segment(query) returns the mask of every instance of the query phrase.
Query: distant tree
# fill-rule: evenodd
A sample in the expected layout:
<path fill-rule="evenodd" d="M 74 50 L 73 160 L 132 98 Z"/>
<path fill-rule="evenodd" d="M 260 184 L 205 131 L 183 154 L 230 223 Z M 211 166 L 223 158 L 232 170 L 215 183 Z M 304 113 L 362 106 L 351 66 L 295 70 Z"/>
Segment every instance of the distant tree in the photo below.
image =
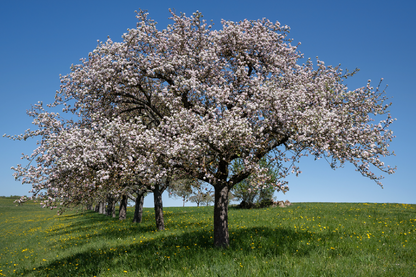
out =
<path fill-rule="evenodd" d="M 205 195 L 203 203 L 205 203 L 206 206 L 208 206 L 212 203 L 214 203 L 214 194 L 213 192 L 209 192 Z M 233 196 L 231 195 L 229 195 L 229 199 L 232 200 Z"/>
<path fill-rule="evenodd" d="M 213 193 L 212 189 L 208 189 L 207 186 L 208 184 L 204 182 L 200 181 L 193 186 L 192 187 L 192 193 L 190 197 L 189 196 L 189 201 L 196 203 L 198 207 L 202 204 L 204 203 L 207 205 L 211 202 L 213 201 Z"/>
<path fill-rule="evenodd" d="M 252 207 L 256 204 L 264 203 L 267 202 L 271 203 L 275 189 L 273 188 L 273 184 L 278 182 L 279 175 L 278 170 L 272 162 L 272 158 L 268 155 L 259 160 L 259 166 L 263 169 L 267 169 L 267 173 L 268 178 L 264 183 L 260 184 L 252 183 L 256 180 L 254 175 L 249 177 L 237 184 L 232 188 L 232 192 L 234 196 L 237 200 L 241 201 L 241 206 L 246 207 Z M 238 173 L 244 168 L 240 160 L 236 160 L 232 165 L 232 171 Z"/>
<path fill-rule="evenodd" d="M 169 195 L 169 197 L 173 197 L 182 199 L 183 205 L 184 208 L 186 202 L 188 202 L 192 194 L 192 188 L 196 183 L 197 185 L 197 180 L 189 178 L 182 178 L 171 182 L 170 186 L 167 188 Z"/>

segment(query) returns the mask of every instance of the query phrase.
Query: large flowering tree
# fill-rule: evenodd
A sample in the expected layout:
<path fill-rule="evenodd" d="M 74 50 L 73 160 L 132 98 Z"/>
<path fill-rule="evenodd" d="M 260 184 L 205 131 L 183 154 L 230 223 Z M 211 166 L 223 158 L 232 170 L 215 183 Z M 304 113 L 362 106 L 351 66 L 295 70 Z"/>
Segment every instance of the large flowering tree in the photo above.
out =
<path fill-rule="evenodd" d="M 136 175 L 150 183 L 160 183 L 175 174 L 203 180 L 215 188 L 214 229 L 214 245 L 221 247 L 229 246 L 228 221 L 228 192 L 235 185 L 251 175 L 256 177 L 250 182 L 254 189 L 269 183 L 267 169 L 259 167 L 259 160 L 267 154 L 273 154 L 281 179 L 291 172 L 296 174 L 300 172 L 294 164 L 303 156 L 308 154 L 329 159 L 334 169 L 350 161 L 361 174 L 379 183 L 381 178 L 371 171 L 370 165 L 391 175 L 394 169 L 384 165 L 380 158 L 392 154 L 387 148 L 394 135 L 388 128 L 393 120 L 387 112 L 386 98 L 383 92 L 367 83 L 364 87 L 349 91 L 343 81 L 354 73 L 345 73 L 338 67 L 327 66 L 319 59 L 315 66 L 309 59 L 303 64 L 298 63 L 302 55 L 286 36 L 289 28 L 265 19 L 253 21 L 245 20 L 238 22 L 222 21 L 222 30 L 213 30 L 203 19 L 199 11 L 189 17 L 172 13 L 173 24 L 160 31 L 144 11 L 137 13 L 138 25 L 124 34 L 122 42 L 114 42 L 110 39 L 100 44 L 81 64 L 73 66 L 71 73 L 61 78 L 62 84 L 53 106 L 64 105 L 64 111 L 73 112 L 92 126 L 92 130 L 106 129 L 109 124 L 114 127 L 112 131 L 122 135 L 128 141 L 115 165 L 118 171 L 103 169 L 93 177 L 102 182 L 117 175 L 126 181 Z M 106 153 L 108 145 L 86 155 L 95 164 Z M 288 189 L 282 182 L 271 183 L 277 190 Z M 373 122 L 371 115 L 386 115 L 380 122 Z M 241 164 L 239 171 L 231 170 L 234 162 Z"/>

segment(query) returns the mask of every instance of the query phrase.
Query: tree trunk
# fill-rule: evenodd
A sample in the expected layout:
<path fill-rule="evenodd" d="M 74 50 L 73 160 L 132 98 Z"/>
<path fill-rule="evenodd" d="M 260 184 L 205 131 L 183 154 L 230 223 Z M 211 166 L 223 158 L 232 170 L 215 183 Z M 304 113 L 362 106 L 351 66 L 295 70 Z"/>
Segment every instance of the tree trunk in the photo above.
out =
<path fill-rule="evenodd" d="M 107 216 L 111 216 L 114 215 L 113 217 L 115 217 L 115 201 L 114 197 L 110 195 L 108 195 L 107 198 L 107 207 L 106 214 Z"/>
<path fill-rule="evenodd" d="M 137 196 L 135 202 L 135 212 L 134 214 L 133 223 L 140 223 L 142 222 L 142 218 L 144 199 L 144 192 L 140 191 L 138 193 L 137 191 Z"/>
<path fill-rule="evenodd" d="M 224 185 L 215 186 L 215 193 L 214 216 L 214 246 L 224 248 L 229 246 L 228 218 L 228 194 L 229 190 L 228 186 Z"/>
<path fill-rule="evenodd" d="M 112 215 L 113 218 L 116 218 L 116 201 L 114 200 L 112 204 L 113 204 Z"/>
<path fill-rule="evenodd" d="M 120 199 L 119 216 L 119 220 L 125 220 L 126 218 L 127 206 L 127 202 L 128 200 L 126 195 L 123 195 L 121 201 Z"/>
<path fill-rule="evenodd" d="M 153 190 L 154 200 L 155 218 L 156 222 L 156 226 L 158 230 L 164 230 L 165 228 L 164 223 L 163 212 L 162 193 L 159 189 L 159 185 L 155 185 L 155 189 Z"/>
<path fill-rule="evenodd" d="M 105 214 L 105 202 L 100 202 L 99 205 L 99 213 L 101 214 Z"/>
<path fill-rule="evenodd" d="M 95 212 L 99 212 L 100 205 L 98 204 L 96 204 L 95 208 Z"/>

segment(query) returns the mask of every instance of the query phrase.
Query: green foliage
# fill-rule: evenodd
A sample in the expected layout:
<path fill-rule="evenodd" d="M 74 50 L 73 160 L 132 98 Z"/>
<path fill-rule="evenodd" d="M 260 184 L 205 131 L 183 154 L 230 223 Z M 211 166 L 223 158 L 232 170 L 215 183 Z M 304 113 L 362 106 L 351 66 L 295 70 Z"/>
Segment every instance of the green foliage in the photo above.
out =
<path fill-rule="evenodd" d="M 179 179 L 173 182 L 167 189 L 170 197 L 182 198 L 184 204 L 189 201 L 195 203 L 199 206 L 203 204 L 207 206 L 211 203 L 214 202 L 214 198 L 212 188 L 208 189 L 209 184 L 198 180 L 193 179 L 189 179 L 183 178 L 184 179 Z"/>
<path fill-rule="evenodd" d="M 268 168 L 268 175 L 271 179 L 261 187 L 257 189 L 253 189 L 253 184 L 251 183 L 255 176 L 251 176 L 247 178 L 233 187 L 232 192 L 237 201 L 238 200 L 241 201 L 244 206 L 248 208 L 257 206 L 260 207 L 265 207 L 265 203 L 270 203 L 273 198 L 273 195 L 275 190 L 273 186 L 278 180 L 278 169 L 274 167 L 271 161 L 269 156 L 264 156 L 259 162 L 260 168 Z M 232 172 L 238 172 L 243 169 L 242 160 L 236 160 L 232 166 Z"/>
<path fill-rule="evenodd" d="M 181 198 L 183 202 L 183 205 L 190 200 L 193 190 L 192 191 L 193 186 L 197 185 L 199 183 L 195 180 L 190 178 L 181 178 L 179 179 L 174 181 L 169 185 L 167 189 L 169 196 L 170 197 Z"/>
<path fill-rule="evenodd" d="M 398 204 L 336 203 L 296 203 L 286 208 L 271 208 L 247 210 L 229 208 L 231 246 L 225 250 L 213 247 L 212 207 L 164 208 L 166 231 L 155 231 L 153 210 L 145 207 L 142 224 L 132 224 L 130 220 L 122 221 L 92 212 L 71 212 L 57 217 L 56 212 L 40 208 L 38 203 L 29 202 L 17 208 L 11 199 L 0 198 L 0 224 L 1 228 L 0 243 L 0 276 L 228 276 L 416 276 L 416 266 L 414 258 L 416 253 L 416 205 Z M 128 209 L 128 218 L 132 218 L 134 210 Z"/>

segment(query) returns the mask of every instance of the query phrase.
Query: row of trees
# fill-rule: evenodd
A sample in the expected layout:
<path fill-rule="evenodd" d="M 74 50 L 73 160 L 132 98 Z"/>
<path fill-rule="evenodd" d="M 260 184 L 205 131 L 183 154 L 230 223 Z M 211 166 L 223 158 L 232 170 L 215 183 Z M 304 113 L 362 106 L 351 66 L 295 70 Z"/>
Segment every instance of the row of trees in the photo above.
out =
<path fill-rule="evenodd" d="M 43 204 L 48 207 L 80 205 L 101 197 L 125 198 L 134 192 L 140 200 L 142 193 L 151 191 L 154 196 L 156 225 L 159 230 L 164 228 L 161 193 L 184 180 L 211 185 L 214 193 L 214 245 L 221 247 L 229 246 L 228 221 L 229 191 L 239 185 L 242 194 L 260 191 L 261 198 L 270 191 L 287 191 L 284 179 L 290 173 L 301 173 L 296 163 L 307 154 L 327 159 L 333 168 L 351 162 L 360 173 L 380 184 L 381 176 L 374 175 L 371 166 L 391 175 L 395 169 L 384 165 L 380 158 L 392 154 L 387 148 L 394 135 L 388 128 L 393 120 L 387 112 L 388 106 L 384 92 L 369 85 L 350 91 L 344 84 L 345 79 L 356 72 L 344 72 L 338 67 L 326 66 L 320 59 L 315 66 L 310 59 L 299 65 L 302 55 L 287 37 L 289 28 L 265 19 L 239 22 L 222 21 L 222 29 L 216 31 L 202 19 L 202 14 L 198 12 L 189 17 L 172 13 L 173 24 L 160 31 L 145 11 L 138 11 L 138 25 L 124 34 L 122 42 L 113 42 L 110 38 L 102 43 L 79 64 L 71 66 L 71 73 L 61 77 L 61 86 L 49 108 L 60 108 L 73 119 L 66 119 L 59 114 L 46 110 L 40 102 L 28 112 L 37 128 L 11 138 L 24 140 L 30 137 L 40 137 L 39 145 L 30 156 L 23 156 L 29 160 L 29 165 L 15 167 L 15 177 L 33 185 L 32 194 L 43 196 Z M 384 120 L 374 123 L 370 115 L 387 115 Z M 264 162 L 277 169 L 274 176 Z"/>

